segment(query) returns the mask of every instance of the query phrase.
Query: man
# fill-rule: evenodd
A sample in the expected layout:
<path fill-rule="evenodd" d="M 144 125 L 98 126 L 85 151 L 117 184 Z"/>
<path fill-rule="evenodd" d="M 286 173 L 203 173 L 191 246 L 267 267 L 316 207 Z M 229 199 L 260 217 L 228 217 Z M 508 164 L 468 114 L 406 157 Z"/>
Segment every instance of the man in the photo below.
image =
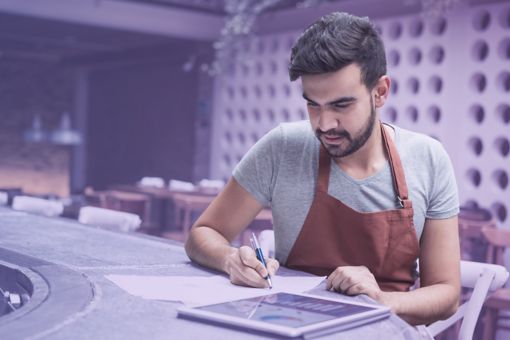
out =
<path fill-rule="evenodd" d="M 457 230 L 458 196 L 451 163 L 441 144 L 429 137 L 379 122 L 379 110 L 388 98 L 391 80 L 386 74 L 386 63 L 383 44 L 372 24 L 366 19 L 343 13 L 332 13 L 321 18 L 304 32 L 292 49 L 289 72 L 291 80 L 301 78 L 304 98 L 307 102 L 309 121 L 282 124 L 268 133 L 248 152 L 233 172 L 233 177 L 193 226 L 185 247 L 189 257 L 200 264 L 226 272 L 234 284 L 261 287 L 267 286 L 264 276 L 276 273 L 280 262 L 288 267 L 327 276 L 327 288 L 350 295 L 365 294 L 386 305 L 411 324 L 426 324 L 449 317 L 457 308 L 460 287 L 458 234 Z M 267 272 L 249 247 L 232 248 L 229 244 L 252 220 L 264 206 L 272 206 L 277 259 L 269 259 Z M 415 264 L 419 257 L 421 288 L 409 291 L 415 280 Z"/>

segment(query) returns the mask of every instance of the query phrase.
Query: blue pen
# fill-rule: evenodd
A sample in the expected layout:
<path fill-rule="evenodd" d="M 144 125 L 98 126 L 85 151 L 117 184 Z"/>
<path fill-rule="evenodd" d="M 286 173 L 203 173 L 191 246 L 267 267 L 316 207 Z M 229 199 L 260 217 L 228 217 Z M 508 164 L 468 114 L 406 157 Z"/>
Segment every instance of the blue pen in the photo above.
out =
<path fill-rule="evenodd" d="M 263 264 L 267 271 L 267 265 L 261 248 L 260 247 L 258 240 L 255 234 L 253 233 L 252 232 L 252 236 L 250 239 L 252 247 L 254 250 L 256 254 L 258 260 Z M 264 278 L 268 281 L 269 287 L 271 289 L 272 289 L 272 285 L 271 278 L 268 271 L 268 275 Z"/>

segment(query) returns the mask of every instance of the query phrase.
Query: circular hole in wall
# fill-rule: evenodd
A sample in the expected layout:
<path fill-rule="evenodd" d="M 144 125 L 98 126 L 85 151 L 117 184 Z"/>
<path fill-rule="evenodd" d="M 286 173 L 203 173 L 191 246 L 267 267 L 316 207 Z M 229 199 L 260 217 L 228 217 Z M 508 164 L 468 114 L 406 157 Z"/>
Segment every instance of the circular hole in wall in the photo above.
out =
<path fill-rule="evenodd" d="M 298 117 L 303 120 L 306 120 L 307 119 L 307 115 L 305 111 L 306 110 L 304 110 L 300 108 L 299 110 L 298 108 Z"/>
<path fill-rule="evenodd" d="M 506 104 L 501 104 L 497 106 L 496 113 L 497 117 L 502 123 L 506 124 L 509 124 L 510 122 L 510 105 Z"/>
<path fill-rule="evenodd" d="M 247 76 L 249 76 L 250 72 L 250 68 L 248 64 L 246 63 L 242 63 L 241 67 L 241 71 L 242 75 L 246 77 Z"/>
<path fill-rule="evenodd" d="M 440 108 L 436 105 L 432 105 L 428 108 L 427 112 L 427 116 L 431 119 L 430 120 L 435 123 L 439 123 L 441 119 L 441 112 Z"/>
<path fill-rule="evenodd" d="M 439 94 L 442 90 L 443 84 L 442 80 L 439 76 L 435 75 L 429 79 L 429 88 L 432 93 Z"/>
<path fill-rule="evenodd" d="M 494 143 L 495 150 L 503 157 L 509 156 L 508 155 L 510 151 L 510 143 L 508 139 L 504 137 L 497 137 Z"/>
<path fill-rule="evenodd" d="M 244 145 L 246 141 L 246 137 L 245 137 L 244 133 L 240 132 L 239 134 L 238 132 L 238 138 L 240 145 Z"/>
<path fill-rule="evenodd" d="M 227 132 L 225 132 L 224 136 L 225 142 L 228 144 L 226 145 L 231 145 L 232 143 L 232 136 L 230 132 L 228 130 Z"/>
<path fill-rule="evenodd" d="M 504 204 L 500 202 L 496 202 L 491 205 L 491 210 L 496 217 L 500 222 L 504 222 L 506 220 L 507 216 L 507 210 Z"/>
<path fill-rule="evenodd" d="M 509 180 L 508 175 L 505 170 L 500 169 L 498 169 L 494 171 L 492 175 L 492 179 L 494 183 L 499 189 L 504 190 L 507 188 Z"/>
<path fill-rule="evenodd" d="M 261 114 L 259 110 L 255 108 L 252 113 L 253 115 L 253 120 L 256 122 L 260 122 L 261 120 Z"/>
<path fill-rule="evenodd" d="M 429 56 L 430 61 L 434 64 L 441 64 L 443 61 L 445 56 L 445 52 L 443 48 L 444 47 L 438 46 L 440 45 L 435 45 L 430 49 Z"/>
<path fill-rule="evenodd" d="M 234 115 L 233 111 L 229 108 L 227 110 L 226 108 L 225 114 L 227 118 L 227 121 L 232 122 L 234 119 Z"/>
<path fill-rule="evenodd" d="M 290 112 L 286 109 L 284 108 L 282 111 L 282 121 L 287 122 L 288 120 L 289 122 L 291 118 L 290 116 Z"/>
<path fill-rule="evenodd" d="M 431 33 L 438 36 L 444 34 L 447 28 L 447 22 L 445 18 L 443 17 L 438 17 L 434 19 L 433 19 L 431 23 L 430 28 Z"/>
<path fill-rule="evenodd" d="M 485 31 L 489 26 L 491 21 L 491 17 L 490 13 L 486 10 L 482 10 L 478 12 L 473 16 L 473 26 L 476 31 Z"/>
<path fill-rule="evenodd" d="M 499 19 L 499 23 L 501 27 L 506 29 L 510 28 L 510 8 L 507 8 L 501 12 Z"/>
<path fill-rule="evenodd" d="M 390 89 L 391 93 L 394 95 L 396 95 L 398 93 L 399 85 L 398 87 L 398 82 L 397 80 L 393 78 L 391 82 Z"/>
<path fill-rule="evenodd" d="M 473 120 L 475 122 L 480 125 L 483 121 L 485 117 L 485 111 L 483 107 L 481 105 L 477 104 L 473 104 L 470 108 L 469 111 L 469 115 Z"/>
<path fill-rule="evenodd" d="M 240 93 L 242 98 L 247 98 L 248 94 L 248 92 L 245 86 L 241 86 L 239 89 Z"/>
<path fill-rule="evenodd" d="M 466 177 L 469 183 L 473 185 L 474 187 L 478 187 L 481 183 L 482 178 L 481 175 L 480 171 L 474 168 L 469 168 L 466 173 Z"/>
<path fill-rule="evenodd" d="M 400 62 L 400 55 L 398 51 L 393 49 L 388 52 L 388 60 L 390 65 L 394 67 L 398 66 Z"/>
<path fill-rule="evenodd" d="M 276 90 L 274 86 L 275 85 L 269 84 L 267 90 L 270 98 L 274 98 L 276 95 Z"/>
<path fill-rule="evenodd" d="M 244 155 L 238 154 L 236 158 L 238 164 L 241 160 L 242 160 L 243 156 Z"/>
<path fill-rule="evenodd" d="M 422 20 L 420 19 L 416 19 L 412 21 L 411 22 L 409 26 L 409 33 L 411 37 L 419 37 L 423 32 L 424 24 Z"/>
<path fill-rule="evenodd" d="M 414 106 L 408 106 L 406 109 L 406 115 L 409 120 L 414 123 L 418 121 L 419 116 L 418 109 Z"/>
<path fill-rule="evenodd" d="M 482 140 L 478 137 L 471 137 L 468 141 L 468 146 L 474 155 L 479 156 L 480 156 L 483 151 L 483 144 Z"/>
<path fill-rule="evenodd" d="M 256 143 L 258 141 L 258 137 L 257 133 L 253 132 L 252 131 L 251 136 L 252 143 Z"/>
<path fill-rule="evenodd" d="M 230 98 L 231 100 L 235 98 L 235 91 L 233 87 L 232 86 L 228 86 L 226 89 L 229 100 Z"/>
<path fill-rule="evenodd" d="M 247 118 L 247 114 L 245 110 L 246 109 L 240 109 L 238 113 L 239 113 L 239 116 L 242 122 L 246 122 Z"/>
<path fill-rule="evenodd" d="M 268 109 L 268 117 L 270 122 L 273 123 L 275 122 L 276 117 L 274 111 L 272 109 Z"/>
<path fill-rule="evenodd" d="M 489 47 L 487 43 L 483 40 L 477 40 L 473 45 L 471 53 L 474 60 L 479 62 L 484 61 L 487 57 L 489 53 Z"/>
<path fill-rule="evenodd" d="M 385 116 L 387 122 L 395 123 L 397 120 L 398 116 L 396 108 L 392 107 L 394 106 L 389 106 L 384 112 Z"/>
<path fill-rule="evenodd" d="M 470 85 L 472 90 L 476 92 L 481 93 L 485 90 L 487 85 L 487 81 L 485 75 L 481 73 L 478 72 L 473 75 L 470 80 Z"/>
<path fill-rule="evenodd" d="M 503 71 L 498 75 L 497 80 L 498 87 L 501 91 L 505 92 L 509 92 L 510 90 L 510 72 L 506 71 Z"/>
<path fill-rule="evenodd" d="M 410 92 L 414 94 L 417 94 L 419 91 L 420 84 L 418 79 L 416 77 L 412 77 L 408 79 L 407 83 L 407 87 Z"/>
<path fill-rule="evenodd" d="M 431 134 L 429 134 L 429 138 L 430 137 L 438 141 L 440 141 L 440 139 L 437 135 Z"/>
<path fill-rule="evenodd" d="M 289 85 L 288 84 L 284 84 L 283 87 L 283 93 L 284 93 L 286 97 L 290 97 L 291 95 L 291 89 Z"/>
<path fill-rule="evenodd" d="M 422 53 L 418 48 L 414 47 L 410 49 L 409 54 L 409 61 L 411 65 L 417 65 L 421 62 L 422 58 Z"/>
<path fill-rule="evenodd" d="M 272 60 L 270 63 L 270 65 L 271 73 L 274 74 L 278 71 L 278 67 L 276 62 Z"/>
<path fill-rule="evenodd" d="M 224 164 L 227 167 L 225 168 L 229 168 L 230 167 L 232 163 L 231 158 L 229 154 L 224 154 L 223 158 Z"/>
<path fill-rule="evenodd" d="M 502 59 L 506 60 L 510 59 L 510 38 L 507 37 L 500 42 L 498 48 L 498 54 Z"/>
<path fill-rule="evenodd" d="M 394 40 L 399 38 L 401 36 L 402 32 L 402 26 L 400 22 L 392 22 L 394 23 L 390 24 L 388 31 L 388 35 L 390 39 Z"/>

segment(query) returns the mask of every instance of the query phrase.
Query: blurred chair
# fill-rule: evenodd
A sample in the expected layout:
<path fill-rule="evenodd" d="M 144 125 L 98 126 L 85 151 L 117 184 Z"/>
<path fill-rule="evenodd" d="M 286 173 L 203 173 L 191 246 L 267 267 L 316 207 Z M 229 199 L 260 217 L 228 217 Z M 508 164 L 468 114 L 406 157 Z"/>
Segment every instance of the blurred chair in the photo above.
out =
<path fill-rule="evenodd" d="M 426 327 L 431 337 L 434 337 L 462 319 L 458 339 L 463 340 L 472 340 L 476 324 L 486 297 L 489 292 L 495 291 L 502 287 L 508 279 L 509 274 L 505 267 L 499 265 L 475 262 L 467 261 L 461 261 L 461 286 L 465 288 L 469 288 L 473 289 L 469 299 L 459 306 L 457 312 L 448 319 L 438 321 Z"/>
<path fill-rule="evenodd" d="M 13 200 L 12 207 L 15 210 L 24 211 L 45 216 L 52 217 L 61 215 L 64 209 L 63 203 L 59 201 L 53 201 L 35 197 L 25 196 L 15 196 Z"/>
<path fill-rule="evenodd" d="M 143 177 L 139 182 L 138 184 L 141 186 L 147 187 L 164 188 L 165 186 L 165 181 L 163 178 L 159 177 Z"/>
<path fill-rule="evenodd" d="M 168 186 L 169 190 L 178 191 L 191 192 L 196 190 L 196 188 L 194 184 L 193 183 L 179 180 L 171 179 Z"/>
<path fill-rule="evenodd" d="M 495 336 L 498 329 L 503 329 L 510 330 L 510 316 L 500 312 L 510 312 L 510 288 L 501 288 L 490 295 L 485 304 L 486 310 L 484 321 L 484 332 L 483 339 L 488 340 L 495 339 Z M 510 231 L 498 228 L 484 228 L 482 231 L 483 236 L 488 243 L 487 254 L 487 262 L 502 265 L 504 264 L 504 260 L 503 256 L 506 248 L 510 246 Z"/>
<path fill-rule="evenodd" d="M 0 206 L 4 206 L 8 205 L 9 201 L 9 197 L 8 193 L 4 191 L 0 191 Z"/>
<path fill-rule="evenodd" d="M 78 220 L 81 223 L 100 227 L 111 230 L 124 232 L 135 231 L 141 224 L 141 220 L 139 216 L 135 214 L 90 206 L 86 206 L 81 208 L 79 213 Z"/>
<path fill-rule="evenodd" d="M 259 243 L 264 255 L 265 256 L 274 258 L 275 252 L 275 244 L 274 231 L 272 230 L 266 229 L 268 230 L 263 230 L 259 233 L 258 238 Z"/>
<path fill-rule="evenodd" d="M 179 193 L 175 193 L 173 196 L 173 200 L 175 208 L 175 224 L 181 231 L 183 241 L 186 240 L 193 222 L 193 216 L 201 213 L 207 208 L 214 198 L 214 196 L 208 195 L 202 195 Z"/>
<path fill-rule="evenodd" d="M 485 262 L 485 256 L 487 249 L 487 243 L 484 239 L 481 232 L 482 228 L 496 228 L 496 223 L 490 211 L 486 209 L 482 208 L 477 205 L 462 206 L 458 217 L 460 242 L 461 248 L 461 258 L 465 260 L 481 262 Z"/>

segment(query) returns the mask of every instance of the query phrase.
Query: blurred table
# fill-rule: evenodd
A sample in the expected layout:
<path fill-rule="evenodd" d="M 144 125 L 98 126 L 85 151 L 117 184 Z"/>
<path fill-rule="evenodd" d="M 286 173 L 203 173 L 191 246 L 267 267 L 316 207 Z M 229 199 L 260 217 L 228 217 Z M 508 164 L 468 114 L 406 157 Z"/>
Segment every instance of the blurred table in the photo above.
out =
<path fill-rule="evenodd" d="M 162 204 L 151 204 L 151 207 L 159 207 L 160 211 L 151 213 L 150 216 L 159 216 L 160 221 L 160 232 L 170 229 L 182 233 L 182 240 L 186 239 L 195 217 L 204 211 L 214 198 L 218 195 L 219 191 L 208 189 L 197 189 L 193 191 L 187 191 L 175 190 L 167 188 L 160 188 L 141 186 L 134 184 L 116 185 L 110 188 L 114 190 L 145 194 L 150 196 L 156 200 L 160 200 Z M 263 209 L 255 218 L 254 220 L 240 236 L 240 242 L 246 244 L 250 231 L 258 231 L 272 228 L 272 215 L 270 209 Z"/>

